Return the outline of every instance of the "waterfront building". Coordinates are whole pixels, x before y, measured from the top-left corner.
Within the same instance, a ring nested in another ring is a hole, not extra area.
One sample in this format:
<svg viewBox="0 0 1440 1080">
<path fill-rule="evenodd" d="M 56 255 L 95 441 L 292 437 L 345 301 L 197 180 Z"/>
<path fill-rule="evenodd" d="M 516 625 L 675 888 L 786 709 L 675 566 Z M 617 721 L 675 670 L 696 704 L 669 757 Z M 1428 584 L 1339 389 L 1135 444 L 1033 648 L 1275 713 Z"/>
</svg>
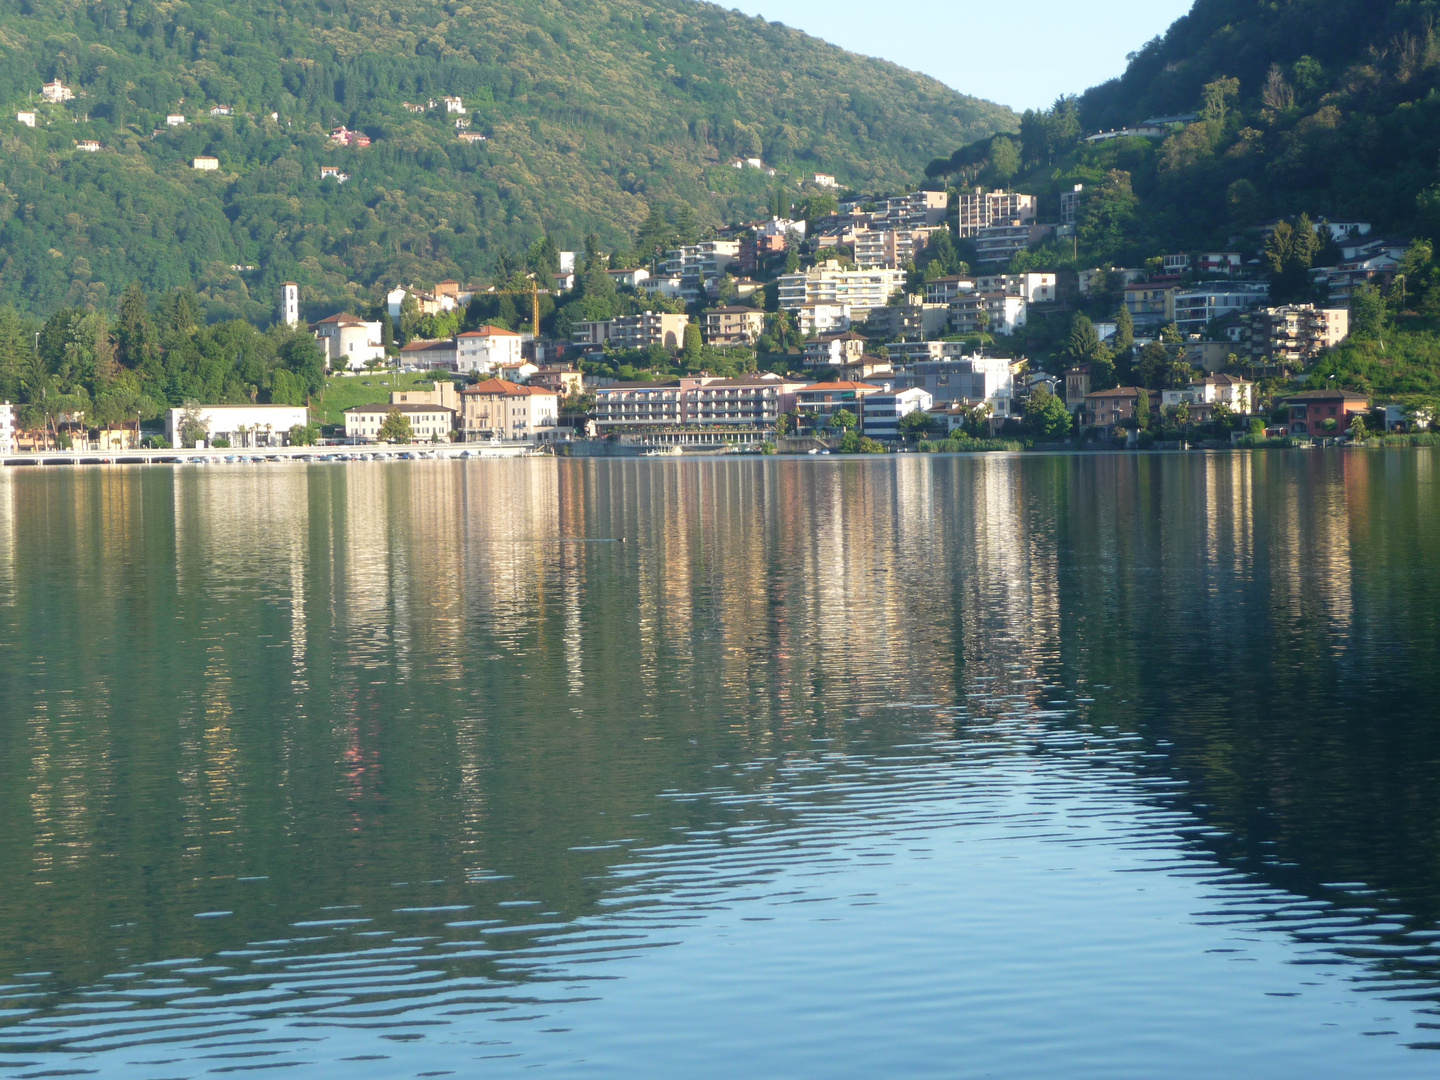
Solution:
<svg viewBox="0 0 1440 1080">
<path fill-rule="evenodd" d="M 796 391 L 794 409 L 797 414 L 797 434 L 813 435 L 832 427 L 832 419 L 837 412 L 847 411 L 856 418 L 857 424 L 861 420 L 864 401 L 870 395 L 884 392 L 884 387 L 856 381 L 839 380 L 803 386 Z"/>
<path fill-rule="evenodd" d="M 883 391 L 865 396 L 863 404 L 862 430 L 864 435 L 882 441 L 897 441 L 900 436 L 900 421 L 912 412 L 929 410 L 935 404 L 929 392 L 916 387 L 906 389 Z"/>
<path fill-rule="evenodd" d="M 353 442 L 376 442 L 380 440 L 380 432 L 391 411 L 399 412 L 411 424 L 412 442 L 449 441 L 454 425 L 455 410 L 437 405 L 414 403 L 378 403 L 354 407 L 345 411 L 345 432 L 347 439 Z"/>
<path fill-rule="evenodd" d="M 9 401 L 0 402 L 0 454 L 9 454 L 14 452 L 15 446 L 15 432 L 16 428 L 15 407 L 11 405 Z"/>
<path fill-rule="evenodd" d="M 1366 395 L 1342 389 L 1326 389 L 1303 392 L 1287 398 L 1284 403 L 1289 411 L 1289 434 L 1297 436 L 1324 437 L 1342 435 L 1348 430 L 1356 415 L 1363 415 L 1369 411 L 1370 401 Z"/>
<path fill-rule="evenodd" d="M 460 425 L 465 441 L 497 440 L 534 442 L 554 440 L 557 436 L 558 409 L 559 397 L 554 391 L 540 387 L 523 386 L 503 379 L 493 378 L 460 391 L 461 408 Z"/>
<path fill-rule="evenodd" d="M 207 433 L 203 441 L 213 444 L 216 439 L 225 439 L 234 447 L 277 447 L 288 445 L 290 428 L 307 426 L 310 421 L 307 407 L 278 404 L 245 404 L 241 405 L 202 405 L 194 408 L 195 418 Z M 182 446 L 181 431 L 187 408 L 172 408 L 165 414 L 165 436 L 175 448 Z"/>
</svg>

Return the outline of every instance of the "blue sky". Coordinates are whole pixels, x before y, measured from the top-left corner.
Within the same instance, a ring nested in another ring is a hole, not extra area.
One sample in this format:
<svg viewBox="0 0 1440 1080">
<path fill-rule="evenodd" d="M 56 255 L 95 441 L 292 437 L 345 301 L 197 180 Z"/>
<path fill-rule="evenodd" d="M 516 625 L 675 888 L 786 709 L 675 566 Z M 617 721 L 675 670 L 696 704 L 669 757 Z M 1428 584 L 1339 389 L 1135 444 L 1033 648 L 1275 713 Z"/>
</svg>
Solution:
<svg viewBox="0 0 1440 1080">
<path fill-rule="evenodd" d="M 959 91 L 1021 109 L 1050 105 L 1061 93 L 1076 93 L 1123 72 L 1127 55 L 1164 30 L 1191 6 L 1191 0 L 1104 0 L 1099 4 L 1079 4 L 1069 0 L 953 0 L 939 4 L 904 5 L 857 0 L 739 0 L 736 9 L 790 25 L 858 53 L 884 58 L 936 78 Z"/>
</svg>

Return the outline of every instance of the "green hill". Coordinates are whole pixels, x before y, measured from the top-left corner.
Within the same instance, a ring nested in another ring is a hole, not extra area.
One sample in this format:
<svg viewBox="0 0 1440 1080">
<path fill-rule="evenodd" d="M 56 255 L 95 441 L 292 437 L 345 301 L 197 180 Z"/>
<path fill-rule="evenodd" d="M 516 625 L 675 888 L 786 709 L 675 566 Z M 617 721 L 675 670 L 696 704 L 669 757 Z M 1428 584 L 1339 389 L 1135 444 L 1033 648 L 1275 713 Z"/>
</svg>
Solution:
<svg viewBox="0 0 1440 1080">
<path fill-rule="evenodd" d="M 1080 261 L 1130 263 L 1161 251 L 1225 246 L 1267 220 L 1307 213 L 1317 219 L 1370 221 L 1381 231 L 1440 233 L 1440 38 L 1432 21 L 1440 6 L 1432 0 L 1294 0 L 1281 4 L 1250 0 L 1198 0 L 1190 12 L 1133 56 L 1125 74 L 1048 113 L 1026 113 L 1017 141 L 1006 140 L 997 168 L 987 141 L 961 149 L 949 161 L 932 163 L 930 174 L 1013 183 L 1041 193 L 1053 215 L 1061 191 L 1084 182 L 1093 196 L 1090 229 L 1080 229 Z M 1082 136 L 1176 115 L 1193 117 L 1190 123 L 1171 125 L 1164 139 L 1124 138 L 1088 145 Z"/>
<path fill-rule="evenodd" d="M 785 27 L 686 0 L 431 2 L 424 0 L 174 0 L 3 0 L 0 4 L 0 302 L 43 313 L 64 304 L 110 306 L 125 282 L 137 277 L 153 292 L 193 284 L 210 317 L 270 318 L 277 282 L 296 279 L 312 311 L 392 283 L 479 275 L 549 232 L 561 247 L 575 247 L 592 231 L 607 248 L 627 247 L 652 209 L 701 226 L 763 211 L 780 188 L 820 170 L 856 187 L 898 186 L 934 154 L 1017 123 L 1010 110 L 954 93 L 940 83 L 884 62 L 859 57 Z M 471 129 L 489 141 L 464 144 L 444 109 L 406 110 L 448 95 L 463 96 Z M 37 105 L 41 84 L 57 76 L 78 93 L 71 103 Z M 363 151 L 332 146 L 327 133 L 343 124 L 375 140 Z M 728 167 L 736 157 L 760 156 L 779 173 Z M 194 172 L 189 163 L 202 154 L 220 159 L 216 172 Z M 344 186 L 318 177 L 322 163 L 352 176 Z M 15 122 L 21 108 L 39 114 L 34 130 Z M 100 142 L 99 153 L 76 149 L 82 139 Z M 187 117 L 183 127 L 165 126 L 172 112 Z"/>
</svg>

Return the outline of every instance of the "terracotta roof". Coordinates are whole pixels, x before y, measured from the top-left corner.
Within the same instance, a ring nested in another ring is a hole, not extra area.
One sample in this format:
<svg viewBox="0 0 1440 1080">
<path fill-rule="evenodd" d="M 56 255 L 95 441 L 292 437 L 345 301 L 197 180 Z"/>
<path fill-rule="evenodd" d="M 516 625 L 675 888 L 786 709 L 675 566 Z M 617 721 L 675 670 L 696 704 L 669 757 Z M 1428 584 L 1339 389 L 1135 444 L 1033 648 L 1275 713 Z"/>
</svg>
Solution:
<svg viewBox="0 0 1440 1080">
<path fill-rule="evenodd" d="M 444 350 L 453 351 L 456 347 L 454 342 L 449 340 L 432 340 L 408 342 L 400 351 L 405 352 L 435 351 Z"/>
<path fill-rule="evenodd" d="M 1086 395 L 1086 400 L 1097 398 L 1137 398 L 1144 388 L 1132 387 L 1119 387 L 1102 391 L 1096 391 Z"/>
<path fill-rule="evenodd" d="M 323 319 L 319 320 L 316 325 L 330 324 L 345 325 L 359 325 L 364 323 L 364 320 L 348 312 L 341 312 Z"/>
<path fill-rule="evenodd" d="M 462 333 L 458 336 L 463 338 L 486 337 L 521 337 L 519 333 L 491 325 L 487 325 L 477 330 Z"/>
<path fill-rule="evenodd" d="M 462 395 L 483 396 L 495 396 L 499 395 L 517 397 L 542 395 L 559 396 L 547 388 L 524 386 L 501 379 L 493 378 L 459 391 Z"/>
</svg>

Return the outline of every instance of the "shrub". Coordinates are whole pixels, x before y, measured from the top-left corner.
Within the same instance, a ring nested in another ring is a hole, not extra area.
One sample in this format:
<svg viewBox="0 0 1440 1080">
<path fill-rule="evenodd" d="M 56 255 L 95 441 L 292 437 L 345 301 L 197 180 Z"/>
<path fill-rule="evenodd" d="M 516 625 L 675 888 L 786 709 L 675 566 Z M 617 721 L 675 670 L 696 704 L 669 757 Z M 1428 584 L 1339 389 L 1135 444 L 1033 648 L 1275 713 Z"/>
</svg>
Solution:
<svg viewBox="0 0 1440 1080">
<path fill-rule="evenodd" d="M 217 437 L 211 441 L 212 448 L 220 449 L 231 448 L 231 441 L 222 436 L 223 437 Z"/>
</svg>

